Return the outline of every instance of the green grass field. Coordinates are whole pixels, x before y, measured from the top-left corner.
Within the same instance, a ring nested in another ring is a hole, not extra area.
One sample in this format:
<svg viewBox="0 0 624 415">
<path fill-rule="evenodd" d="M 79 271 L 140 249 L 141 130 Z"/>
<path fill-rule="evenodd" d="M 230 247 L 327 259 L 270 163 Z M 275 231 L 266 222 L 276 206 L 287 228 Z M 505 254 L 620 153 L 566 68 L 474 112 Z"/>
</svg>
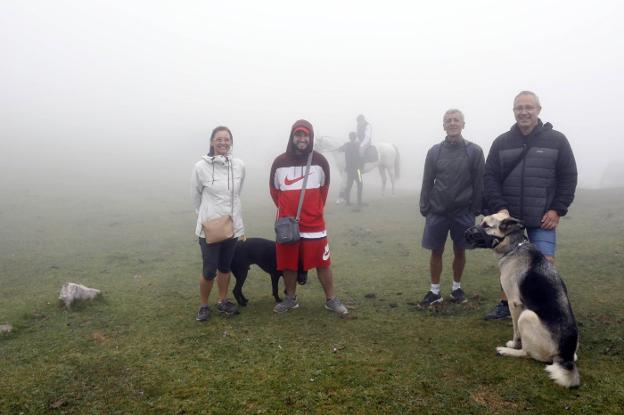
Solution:
<svg viewBox="0 0 624 415">
<path fill-rule="evenodd" d="M 216 315 L 207 323 L 195 322 L 201 254 L 193 234 L 195 219 L 186 193 L 150 193 L 138 199 L 121 192 L 89 199 L 80 196 L 27 193 L 3 202 L 0 214 L 0 324 L 12 323 L 14 331 L 0 336 L 0 413 L 132 414 L 137 413 L 193 414 L 284 413 L 291 414 L 428 413 L 489 414 L 493 413 L 570 414 L 621 413 L 624 402 L 624 272 L 624 190 L 580 190 L 569 215 L 560 222 L 558 267 L 565 280 L 580 329 L 579 367 L 583 386 L 569 391 L 554 385 L 537 361 L 496 357 L 495 348 L 511 338 L 511 321 L 486 322 L 481 319 L 500 295 L 496 263 L 490 251 L 470 251 L 462 285 L 471 301 L 464 305 L 446 304 L 434 310 L 419 310 L 415 305 L 428 289 L 428 253 L 419 247 L 424 220 L 418 213 L 418 194 L 406 192 L 394 198 L 372 200 L 362 212 L 351 212 L 342 206 L 328 205 L 327 215 L 337 292 L 351 307 L 350 319 L 342 319 L 324 310 L 322 289 L 312 273 L 307 285 L 299 288 L 300 309 L 281 315 L 274 315 L 269 277 L 254 266 L 243 290 L 251 303 L 237 316 L 227 319 Z M 246 193 L 244 212 L 248 235 L 272 238 L 273 207 L 267 196 L 254 200 Z M 57 302 L 59 288 L 68 280 L 103 290 L 102 298 L 64 311 Z M 443 294 L 448 295 L 451 281 L 448 255 L 442 282 Z"/>
</svg>

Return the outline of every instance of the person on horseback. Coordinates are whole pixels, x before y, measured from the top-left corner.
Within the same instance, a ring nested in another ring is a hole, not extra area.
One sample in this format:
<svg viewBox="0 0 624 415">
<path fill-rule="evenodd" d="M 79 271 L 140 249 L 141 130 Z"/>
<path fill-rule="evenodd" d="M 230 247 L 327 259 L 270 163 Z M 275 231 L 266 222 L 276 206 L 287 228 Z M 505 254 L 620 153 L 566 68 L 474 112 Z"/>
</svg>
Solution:
<svg viewBox="0 0 624 415">
<path fill-rule="evenodd" d="M 359 154 L 361 159 L 362 164 L 366 162 L 373 162 L 377 160 L 377 155 L 375 150 L 372 146 L 372 127 L 370 123 L 365 119 L 364 115 L 361 114 L 356 117 L 357 126 L 356 128 L 357 136 L 357 140 L 360 146 L 359 150 Z"/>
<path fill-rule="evenodd" d="M 351 189 L 354 182 L 357 184 L 357 202 L 358 206 L 362 206 L 362 192 L 363 188 L 362 171 L 361 169 L 362 165 L 359 152 L 360 150 L 360 144 L 357 140 L 357 132 L 349 132 L 349 141 L 338 148 L 338 151 L 345 151 L 345 169 L 347 176 L 346 185 L 343 196 L 346 201 L 347 206 L 351 205 L 350 198 Z"/>
</svg>

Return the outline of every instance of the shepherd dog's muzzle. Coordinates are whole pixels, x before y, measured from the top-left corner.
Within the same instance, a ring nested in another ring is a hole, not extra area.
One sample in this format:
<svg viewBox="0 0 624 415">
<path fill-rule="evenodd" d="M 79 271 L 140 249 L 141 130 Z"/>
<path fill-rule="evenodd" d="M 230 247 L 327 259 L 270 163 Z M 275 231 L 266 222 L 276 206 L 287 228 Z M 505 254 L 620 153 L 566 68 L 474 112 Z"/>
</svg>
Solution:
<svg viewBox="0 0 624 415">
<path fill-rule="evenodd" d="M 465 230 L 464 237 L 468 244 L 473 248 L 484 248 L 493 249 L 501 242 L 503 238 L 488 234 L 483 226 L 479 225 L 475 225 Z"/>
</svg>

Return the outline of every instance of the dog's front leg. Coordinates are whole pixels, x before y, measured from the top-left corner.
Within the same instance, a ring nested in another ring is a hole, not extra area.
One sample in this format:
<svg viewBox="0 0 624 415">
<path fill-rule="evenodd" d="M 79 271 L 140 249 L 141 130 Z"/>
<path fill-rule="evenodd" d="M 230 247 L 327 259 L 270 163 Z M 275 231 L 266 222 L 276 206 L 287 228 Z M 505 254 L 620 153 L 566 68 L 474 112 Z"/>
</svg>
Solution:
<svg viewBox="0 0 624 415">
<path fill-rule="evenodd" d="M 522 303 L 515 301 L 510 300 L 508 303 L 512 320 L 513 328 L 513 339 L 507 342 L 506 345 L 509 348 L 518 349 L 522 349 L 522 344 L 520 335 L 518 327 L 518 320 L 521 313 L 524 309 Z"/>
<path fill-rule="evenodd" d="M 248 269 L 246 270 L 234 269 L 234 267 L 231 271 L 235 278 L 235 285 L 232 292 L 234 297 L 239 305 L 243 306 L 247 306 L 248 300 L 244 296 L 242 292 L 242 287 L 247 277 Z"/>
<path fill-rule="evenodd" d="M 528 356 L 525 350 L 522 349 L 522 344 L 518 328 L 518 320 L 519 316 L 523 310 L 522 305 L 512 301 L 509 301 L 510 312 L 512 317 L 513 329 L 513 339 L 507 342 L 505 347 L 496 347 L 497 354 L 502 356 L 521 357 L 526 357 Z"/>
</svg>

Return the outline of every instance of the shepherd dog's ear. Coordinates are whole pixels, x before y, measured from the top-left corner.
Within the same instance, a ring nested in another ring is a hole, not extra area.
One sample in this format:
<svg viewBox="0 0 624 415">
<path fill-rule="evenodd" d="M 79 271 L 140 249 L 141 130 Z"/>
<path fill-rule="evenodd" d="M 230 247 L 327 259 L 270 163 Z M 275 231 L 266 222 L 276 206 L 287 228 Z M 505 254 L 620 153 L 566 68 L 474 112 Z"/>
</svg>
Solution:
<svg viewBox="0 0 624 415">
<path fill-rule="evenodd" d="M 512 217 L 508 217 L 501 222 L 498 229 L 506 235 L 519 231 L 523 230 L 525 227 L 523 223 L 518 219 Z"/>
</svg>

